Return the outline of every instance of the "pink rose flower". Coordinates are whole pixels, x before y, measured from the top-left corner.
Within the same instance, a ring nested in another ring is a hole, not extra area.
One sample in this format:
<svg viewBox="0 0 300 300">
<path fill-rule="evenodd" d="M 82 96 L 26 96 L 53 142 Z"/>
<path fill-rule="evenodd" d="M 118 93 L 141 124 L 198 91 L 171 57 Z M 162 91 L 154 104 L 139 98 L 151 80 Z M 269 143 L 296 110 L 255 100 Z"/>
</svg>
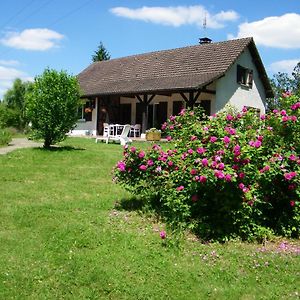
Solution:
<svg viewBox="0 0 300 300">
<path fill-rule="evenodd" d="M 199 180 L 201 183 L 205 183 L 207 180 L 206 176 L 202 175 L 201 175 L 199 179 Z"/>
<path fill-rule="evenodd" d="M 202 154 L 206 152 L 206 149 L 202 147 L 201 148 L 197 148 L 196 151 L 198 154 Z"/>
<path fill-rule="evenodd" d="M 213 136 L 210 138 L 210 142 L 213 143 L 214 143 L 219 139 L 217 137 Z"/>
<path fill-rule="evenodd" d="M 222 171 L 216 170 L 214 174 L 216 178 L 217 177 L 218 179 L 222 179 L 226 176 L 225 175 Z"/>
<path fill-rule="evenodd" d="M 191 149 L 188 149 L 188 153 L 191 154 L 193 154 L 194 150 L 193 152 L 193 149 L 189 148 Z"/>
<path fill-rule="evenodd" d="M 145 152 L 144 151 L 140 151 L 138 155 L 139 158 L 144 158 L 145 154 Z"/>
<path fill-rule="evenodd" d="M 120 170 L 118 171 L 125 172 L 126 168 L 126 164 L 122 161 L 119 161 L 117 164 L 117 168 Z"/>
<path fill-rule="evenodd" d="M 286 116 L 287 114 L 285 110 L 281 110 L 280 114 L 283 116 Z"/>
<path fill-rule="evenodd" d="M 226 145 L 227 144 L 230 143 L 230 138 L 228 136 L 224 136 L 223 141 Z"/>
<path fill-rule="evenodd" d="M 202 165 L 206 167 L 207 165 L 208 167 L 208 159 L 204 158 L 202 160 Z"/>
<path fill-rule="evenodd" d="M 173 162 L 172 161 L 168 161 L 167 163 L 169 167 L 173 166 Z"/>
<path fill-rule="evenodd" d="M 295 201 L 291 200 L 293 201 L 290 201 L 290 206 L 293 207 L 295 206 Z"/>
<path fill-rule="evenodd" d="M 197 170 L 196 169 L 192 169 L 190 172 L 191 175 L 196 175 L 197 174 Z"/>
<path fill-rule="evenodd" d="M 182 186 L 177 187 L 176 189 L 177 191 L 181 191 L 184 190 L 184 186 L 180 185 Z"/>
<path fill-rule="evenodd" d="M 166 137 L 167 141 L 171 141 L 172 139 L 172 137 L 170 136 L 168 136 Z"/>
<path fill-rule="evenodd" d="M 225 167 L 224 163 L 221 163 L 217 166 L 219 170 L 223 170 Z"/>
<path fill-rule="evenodd" d="M 161 231 L 160 234 L 161 239 L 165 239 L 166 237 L 166 232 L 165 231 Z"/>
<path fill-rule="evenodd" d="M 192 141 L 197 140 L 197 136 L 191 136 L 190 140 Z"/>
<path fill-rule="evenodd" d="M 142 164 L 142 165 L 139 166 L 139 169 L 143 171 L 146 171 L 147 170 L 147 166 Z"/>
<path fill-rule="evenodd" d="M 262 144 L 263 143 L 259 140 L 256 140 L 254 144 L 255 148 L 259 148 Z"/>
<path fill-rule="evenodd" d="M 295 115 L 291 116 L 290 115 L 290 120 L 294 122 L 298 121 L 297 120 L 297 116 L 293 116 Z"/>
<path fill-rule="evenodd" d="M 225 177 L 225 179 L 227 182 L 231 182 L 232 178 L 233 177 L 229 174 L 226 174 Z"/>
<path fill-rule="evenodd" d="M 286 180 L 291 180 L 298 175 L 297 174 L 296 172 L 288 172 L 290 173 L 285 173 L 284 176 Z"/>
<path fill-rule="evenodd" d="M 147 165 L 149 166 L 153 166 L 154 163 L 153 160 L 152 161 L 151 159 L 147 161 Z"/>
<path fill-rule="evenodd" d="M 228 121 L 231 121 L 235 118 L 231 115 L 229 113 L 226 117 L 227 122 Z"/>
<path fill-rule="evenodd" d="M 130 150 L 133 154 L 134 153 L 136 152 L 136 148 L 135 147 L 131 147 Z"/>
</svg>

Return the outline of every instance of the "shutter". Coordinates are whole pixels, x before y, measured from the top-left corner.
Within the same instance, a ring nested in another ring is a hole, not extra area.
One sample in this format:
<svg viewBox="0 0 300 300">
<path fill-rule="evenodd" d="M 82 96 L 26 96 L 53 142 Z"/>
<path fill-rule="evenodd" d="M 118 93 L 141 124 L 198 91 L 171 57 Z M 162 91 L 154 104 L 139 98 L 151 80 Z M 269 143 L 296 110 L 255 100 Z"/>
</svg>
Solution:
<svg viewBox="0 0 300 300">
<path fill-rule="evenodd" d="M 251 87 L 252 89 L 253 81 L 253 70 L 249 70 L 248 77 L 248 83 L 249 87 Z"/>
</svg>

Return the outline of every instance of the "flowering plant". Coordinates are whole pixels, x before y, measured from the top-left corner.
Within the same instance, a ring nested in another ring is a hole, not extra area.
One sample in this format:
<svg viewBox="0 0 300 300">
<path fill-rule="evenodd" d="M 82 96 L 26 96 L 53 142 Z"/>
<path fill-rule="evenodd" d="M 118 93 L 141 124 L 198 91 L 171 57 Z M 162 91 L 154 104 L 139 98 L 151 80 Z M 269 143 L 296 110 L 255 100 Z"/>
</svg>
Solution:
<svg viewBox="0 0 300 300">
<path fill-rule="evenodd" d="M 151 128 L 147 130 L 146 129 L 146 133 L 157 132 L 157 133 L 161 133 L 161 130 L 155 128 Z"/>
<path fill-rule="evenodd" d="M 185 225 L 192 229 L 203 238 L 214 238 L 224 240 L 237 236 L 247 240 L 257 237 L 264 231 L 287 236 L 300 236 L 300 228 L 300 101 L 296 96 L 290 95 L 280 99 L 281 108 L 259 117 L 256 111 L 245 108 L 239 113 L 225 111 L 205 119 L 201 110 L 182 110 L 178 116 L 171 116 L 162 128 L 166 132 L 168 140 L 172 141 L 170 149 L 165 151 L 157 144 L 145 152 L 132 147 L 124 149 L 124 159 L 117 164 L 115 174 L 118 182 L 134 192 L 138 192 L 146 198 L 155 196 L 160 212 L 171 225 Z"/>
</svg>

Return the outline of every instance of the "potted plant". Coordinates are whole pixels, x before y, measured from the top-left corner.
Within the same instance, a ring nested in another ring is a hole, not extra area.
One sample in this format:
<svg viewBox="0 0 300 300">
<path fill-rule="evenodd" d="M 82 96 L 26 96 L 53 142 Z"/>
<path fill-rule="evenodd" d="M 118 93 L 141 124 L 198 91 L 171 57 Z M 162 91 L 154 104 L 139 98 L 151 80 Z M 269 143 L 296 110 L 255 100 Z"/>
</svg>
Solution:
<svg viewBox="0 0 300 300">
<path fill-rule="evenodd" d="M 161 130 L 159 130 L 155 128 L 151 128 L 148 130 L 146 130 L 146 140 L 149 141 L 159 141 L 161 138 Z"/>
</svg>

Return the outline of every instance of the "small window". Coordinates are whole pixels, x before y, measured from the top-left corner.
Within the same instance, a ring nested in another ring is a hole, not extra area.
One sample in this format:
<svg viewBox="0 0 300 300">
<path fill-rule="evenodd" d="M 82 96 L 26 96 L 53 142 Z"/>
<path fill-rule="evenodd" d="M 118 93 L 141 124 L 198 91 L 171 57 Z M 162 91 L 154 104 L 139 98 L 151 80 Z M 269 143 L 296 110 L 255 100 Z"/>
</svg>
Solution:
<svg viewBox="0 0 300 300">
<path fill-rule="evenodd" d="M 249 110 L 254 111 L 258 117 L 260 117 L 261 111 L 259 108 L 257 108 L 249 106 L 244 106 Z"/>
<path fill-rule="evenodd" d="M 92 121 L 92 119 L 93 103 L 90 101 L 85 101 L 87 102 L 83 102 L 82 107 L 81 105 L 78 109 L 78 116 L 79 120 Z"/>
<path fill-rule="evenodd" d="M 194 106 L 196 107 L 201 106 L 203 109 L 206 116 L 210 116 L 211 114 L 211 100 L 201 100 L 201 102 L 196 102 Z"/>
<path fill-rule="evenodd" d="M 238 83 L 245 86 L 252 88 L 253 82 L 253 70 L 243 67 L 239 65 L 237 65 L 237 83 Z"/>
</svg>

